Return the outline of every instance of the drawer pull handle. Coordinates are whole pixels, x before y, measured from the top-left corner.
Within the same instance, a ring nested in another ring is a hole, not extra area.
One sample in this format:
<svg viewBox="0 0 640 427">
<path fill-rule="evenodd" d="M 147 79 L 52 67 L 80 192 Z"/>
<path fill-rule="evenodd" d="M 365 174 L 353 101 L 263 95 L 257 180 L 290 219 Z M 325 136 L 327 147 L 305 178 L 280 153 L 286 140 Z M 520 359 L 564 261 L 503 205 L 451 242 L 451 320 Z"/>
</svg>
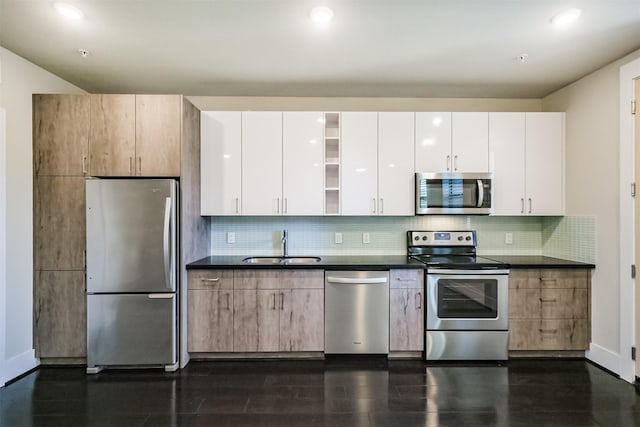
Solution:
<svg viewBox="0 0 640 427">
<path fill-rule="evenodd" d="M 540 278 L 540 281 L 545 282 L 555 282 L 558 280 L 554 278 Z"/>
<path fill-rule="evenodd" d="M 207 283 L 212 283 L 219 282 L 220 278 L 204 278 L 200 281 Z"/>
<path fill-rule="evenodd" d="M 555 299 L 546 299 L 540 298 L 540 301 L 543 303 L 554 303 L 558 301 Z"/>
<path fill-rule="evenodd" d="M 418 279 L 414 278 L 398 278 L 395 280 L 402 282 L 414 282 Z"/>
<path fill-rule="evenodd" d="M 422 308 L 422 304 L 421 302 L 422 298 L 421 296 L 421 292 L 419 292 L 415 294 L 416 304 L 416 309 L 420 309 Z"/>
<path fill-rule="evenodd" d="M 230 295 L 228 292 L 226 295 L 226 303 L 227 301 L 226 309 L 229 310 L 230 310 Z"/>
<path fill-rule="evenodd" d="M 556 329 L 539 329 L 539 332 L 542 333 L 556 333 L 559 331 Z"/>
</svg>

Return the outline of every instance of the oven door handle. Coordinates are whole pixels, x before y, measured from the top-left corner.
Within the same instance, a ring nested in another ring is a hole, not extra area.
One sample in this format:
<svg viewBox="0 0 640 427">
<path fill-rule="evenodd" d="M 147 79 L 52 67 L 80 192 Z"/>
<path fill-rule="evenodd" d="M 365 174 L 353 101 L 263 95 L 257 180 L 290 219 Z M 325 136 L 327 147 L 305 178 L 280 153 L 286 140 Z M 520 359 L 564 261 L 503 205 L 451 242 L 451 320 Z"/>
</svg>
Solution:
<svg viewBox="0 0 640 427">
<path fill-rule="evenodd" d="M 510 270 L 501 268 L 499 269 L 484 269 L 480 270 L 474 269 L 475 270 L 457 269 L 451 269 L 432 267 L 427 267 L 427 276 L 432 274 L 437 275 L 508 275 Z"/>
<path fill-rule="evenodd" d="M 478 194 L 478 199 L 477 206 L 475 207 L 481 208 L 483 204 L 484 200 L 484 188 L 483 181 L 480 179 L 477 180 Z"/>
</svg>

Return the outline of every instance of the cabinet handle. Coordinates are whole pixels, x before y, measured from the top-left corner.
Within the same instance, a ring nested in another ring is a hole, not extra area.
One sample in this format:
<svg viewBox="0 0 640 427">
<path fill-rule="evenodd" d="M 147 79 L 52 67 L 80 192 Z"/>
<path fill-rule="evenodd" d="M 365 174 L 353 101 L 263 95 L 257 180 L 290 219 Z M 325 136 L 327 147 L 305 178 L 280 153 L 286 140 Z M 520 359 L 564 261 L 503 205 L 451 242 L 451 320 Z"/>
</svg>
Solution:
<svg viewBox="0 0 640 427">
<path fill-rule="evenodd" d="M 274 292 L 273 297 L 273 304 L 272 309 L 275 310 L 276 310 L 276 295 Z"/>
<path fill-rule="evenodd" d="M 280 198 L 277 198 L 277 204 L 276 208 L 277 206 L 276 213 L 279 214 L 280 214 Z"/>
<path fill-rule="evenodd" d="M 87 175 L 87 157 L 85 156 L 83 156 L 82 161 L 82 173 L 85 175 Z"/>
<path fill-rule="evenodd" d="M 525 203 L 524 198 L 521 198 L 521 214 L 524 214 L 525 207 Z"/>
<path fill-rule="evenodd" d="M 374 213 L 375 215 L 376 211 L 376 200 L 374 197 L 372 200 L 373 204 L 373 208 L 372 213 Z"/>
<path fill-rule="evenodd" d="M 236 197 L 235 200 L 235 213 L 238 214 L 239 214 L 239 198 Z"/>
<path fill-rule="evenodd" d="M 449 155 L 447 155 L 446 160 L 446 167 L 447 171 L 450 171 L 451 169 L 451 156 Z"/>
<path fill-rule="evenodd" d="M 542 333 L 557 333 L 558 330 L 556 329 L 539 329 L 539 332 Z"/>
<path fill-rule="evenodd" d="M 555 278 L 545 278 L 544 277 L 540 278 L 540 281 L 543 282 L 557 282 L 557 279 Z"/>
<path fill-rule="evenodd" d="M 284 198 L 283 201 L 283 214 L 287 214 L 288 208 L 288 198 Z"/>
<path fill-rule="evenodd" d="M 131 157 L 129 157 L 129 174 L 131 177 L 132 173 L 132 168 L 133 158 Z"/>
<path fill-rule="evenodd" d="M 457 162 L 458 164 L 457 159 L 458 161 L 458 155 L 455 155 L 454 158 L 454 164 L 453 162 L 454 171 L 457 171 L 458 169 Z"/>
<path fill-rule="evenodd" d="M 383 214 L 384 208 L 383 202 L 383 198 L 380 198 L 379 205 L 379 213 L 382 214 Z"/>
<path fill-rule="evenodd" d="M 529 198 L 528 197 L 529 207 L 528 213 L 531 214 L 532 212 L 532 200 L 533 199 Z"/>
<path fill-rule="evenodd" d="M 230 310 L 230 294 L 228 293 L 227 292 L 226 297 L 227 304 L 226 309 L 229 310 Z"/>
<path fill-rule="evenodd" d="M 142 175 L 142 160 L 141 156 L 139 157 L 138 158 L 138 166 L 139 164 L 138 171 L 138 175 Z"/>
<path fill-rule="evenodd" d="M 419 292 L 415 294 L 416 300 L 416 309 L 420 309 L 422 308 L 421 299 L 421 292 Z"/>
<path fill-rule="evenodd" d="M 86 249 L 84 250 L 83 251 L 83 265 L 86 270 L 87 262 L 87 253 Z"/>
<path fill-rule="evenodd" d="M 545 303 L 554 303 L 558 301 L 555 299 L 546 299 L 540 298 L 540 302 Z"/>
<path fill-rule="evenodd" d="M 283 311 L 284 301 L 284 293 L 280 293 L 280 310 Z"/>
<path fill-rule="evenodd" d="M 416 278 L 401 278 L 399 277 L 395 280 L 402 282 L 415 282 L 416 280 Z"/>
<path fill-rule="evenodd" d="M 203 278 L 200 280 L 206 284 L 210 283 L 214 283 L 219 282 L 220 278 Z"/>
</svg>

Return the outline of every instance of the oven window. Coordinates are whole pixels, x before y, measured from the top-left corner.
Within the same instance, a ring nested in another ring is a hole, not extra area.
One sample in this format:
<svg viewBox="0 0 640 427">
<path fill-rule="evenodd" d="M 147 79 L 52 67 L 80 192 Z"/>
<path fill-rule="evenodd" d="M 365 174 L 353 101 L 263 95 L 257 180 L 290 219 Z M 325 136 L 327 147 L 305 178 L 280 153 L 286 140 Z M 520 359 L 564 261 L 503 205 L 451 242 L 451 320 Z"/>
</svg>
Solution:
<svg viewBox="0 0 640 427">
<path fill-rule="evenodd" d="M 497 279 L 438 279 L 437 306 L 438 318 L 497 318 L 498 314 L 498 297 L 497 295 L 498 285 Z"/>
</svg>

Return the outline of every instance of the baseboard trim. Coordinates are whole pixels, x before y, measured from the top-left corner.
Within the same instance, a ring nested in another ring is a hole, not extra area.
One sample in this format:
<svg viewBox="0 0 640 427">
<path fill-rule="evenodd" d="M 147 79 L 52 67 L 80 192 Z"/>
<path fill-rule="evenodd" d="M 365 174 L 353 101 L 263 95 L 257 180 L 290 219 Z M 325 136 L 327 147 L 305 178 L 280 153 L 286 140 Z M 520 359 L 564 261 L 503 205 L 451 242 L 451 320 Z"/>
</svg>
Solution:
<svg viewBox="0 0 640 427">
<path fill-rule="evenodd" d="M 30 371 L 39 366 L 39 361 L 35 356 L 35 351 L 32 349 L 6 360 L 3 362 L 4 368 L 0 374 L 1 375 L 0 382 L 0 386 L 4 386 L 8 382 Z"/>
<path fill-rule="evenodd" d="M 608 370 L 617 375 L 620 375 L 620 355 L 609 350 L 603 347 L 593 343 L 591 343 L 590 348 L 586 353 L 586 358 L 596 364 Z"/>
</svg>

